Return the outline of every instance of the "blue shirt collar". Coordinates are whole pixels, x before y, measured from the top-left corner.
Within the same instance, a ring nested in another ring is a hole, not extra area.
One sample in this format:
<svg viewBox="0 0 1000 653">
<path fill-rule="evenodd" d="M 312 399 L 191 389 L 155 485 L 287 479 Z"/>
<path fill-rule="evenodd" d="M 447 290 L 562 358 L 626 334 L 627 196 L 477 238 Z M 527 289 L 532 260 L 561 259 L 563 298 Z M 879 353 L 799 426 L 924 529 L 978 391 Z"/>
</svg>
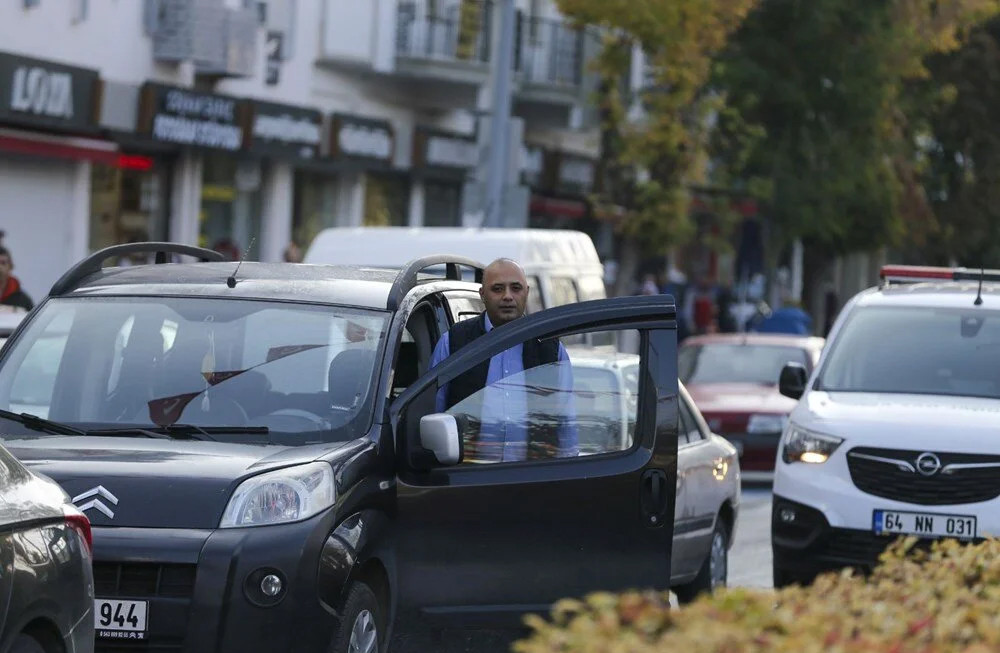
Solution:
<svg viewBox="0 0 1000 653">
<path fill-rule="evenodd" d="M 487 313 L 484 312 L 485 324 L 485 330 L 486 332 L 490 332 L 493 328 L 493 326 Z"/>
</svg>

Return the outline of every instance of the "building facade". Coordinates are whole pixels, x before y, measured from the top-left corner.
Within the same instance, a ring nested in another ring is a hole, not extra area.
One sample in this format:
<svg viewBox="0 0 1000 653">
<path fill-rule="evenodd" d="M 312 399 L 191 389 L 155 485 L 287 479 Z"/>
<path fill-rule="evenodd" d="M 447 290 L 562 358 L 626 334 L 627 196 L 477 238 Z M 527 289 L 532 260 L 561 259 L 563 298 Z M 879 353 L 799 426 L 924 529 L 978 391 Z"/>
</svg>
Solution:
<svg viewBox="0 0 1000 653">
<path fill-rule="evenodd" d="M 0 4 L 0 224 L 27 292 L 39 299 L 66 267 L 92 251 L 112 244 L 151 239 L 200 244 L 237 257 L 279 261 L 290 242 L 304 249 L 319 230 L 329 226 L 381 225 L 476 226 L 483 220 L 492 83 L 499 39 L 499 5 L 485 0 L 19 0 Z M 508 168 L 501 213 L 505 226 L 570 226 L 590 231 L 600 246 L 607 229 L 590 219 L 586 195 L 594 189 L 598 136 L 588 101 L 594 86 L 586 65 L 599 46 L 595 34 L 568 26 L 550 0 L 518 0 Z"/>
</svg>

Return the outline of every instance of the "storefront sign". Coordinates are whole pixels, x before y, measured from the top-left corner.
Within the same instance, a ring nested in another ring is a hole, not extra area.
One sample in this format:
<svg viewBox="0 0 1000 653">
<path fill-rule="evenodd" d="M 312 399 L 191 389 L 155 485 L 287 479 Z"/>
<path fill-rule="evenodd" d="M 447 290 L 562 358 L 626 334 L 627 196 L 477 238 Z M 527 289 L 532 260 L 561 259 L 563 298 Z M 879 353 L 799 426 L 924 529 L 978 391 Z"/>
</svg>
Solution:
<svg viewBox="0 0 1000 653">
<path fill-rule="evenodd" d="M 479 150 L 475 137 L 428 129 L 418 127 L 415 134 L 413 164 L 413 168 L 435 168 L 456 171 L 466 171 L 474 168 L 478 165 L 479 157 Z"/>
<path fill-rule="evenodd" d="M 583 194 L 593 191 L 596 172 L 596 164 L 593 160 L 582 157 L 566 154 L 560 154 L 558 163 L 557 184 L 560 190 Z"/>
<path fill-rule="evenodd" d="M 50 127 L 80 131 L 89 131 L 95 129 L 95 122 L 98 75 L 96 71 L 45 61 L 0 53 L 0 121 L 43 127 Z"/>
<path fill-rule="evenodd" d="M 309 160 L 319 156 L 322 139 L 322 113 L 311 109 L 271 103 L 253 101 L 252 139 L 250 147 L 251 151 L 267 155 L 283 156 Z"/>
<path fill-rule="evenodd" d="M 342 114 L 333 114 L 331 124 L 330 156 L 337 158 L 354 159 L 391 164 L 394 152 L 394 132 L 391 124 L 387 121 L 370 119 Z"/>
<path fill-rule="evenodd" d="M 246 102 L 230 97 L 201 93 L 147 82 L 143 88 L 140 98 L 139 125 L 138 130 L 157 141 L 231 151 L 239 150 L 243 146 L 245 130 L 244 126 L 248 108 Z"/>
</svg>

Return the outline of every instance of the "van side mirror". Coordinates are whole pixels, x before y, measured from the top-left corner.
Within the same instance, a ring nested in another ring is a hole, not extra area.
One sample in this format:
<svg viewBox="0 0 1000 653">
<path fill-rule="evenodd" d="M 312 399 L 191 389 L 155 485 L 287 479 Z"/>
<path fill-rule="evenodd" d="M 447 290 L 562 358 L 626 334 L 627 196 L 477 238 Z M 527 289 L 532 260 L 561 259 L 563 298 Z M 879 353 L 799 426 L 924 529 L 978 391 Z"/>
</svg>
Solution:
<svg viewBox="0 0 1000 653">
<path fill-rule="evenodd" d="M 438 463 L 444 465 L 455 465 L 461 461 L 462 443 L 456 418 L 452 414 L 442 413 L 436 413 L 420 417 L 420 439 L 422 447 L 433 453 Z"/>
<path fill-rule="evenodd" d="M 790 362 L 785 365 L 781 371 L 779 381 L 779 393 L 790 398 L 798 400 L 805 392 L 808 379 L 808 374 L 805 366 L 800 363 Z"/>
</svg>

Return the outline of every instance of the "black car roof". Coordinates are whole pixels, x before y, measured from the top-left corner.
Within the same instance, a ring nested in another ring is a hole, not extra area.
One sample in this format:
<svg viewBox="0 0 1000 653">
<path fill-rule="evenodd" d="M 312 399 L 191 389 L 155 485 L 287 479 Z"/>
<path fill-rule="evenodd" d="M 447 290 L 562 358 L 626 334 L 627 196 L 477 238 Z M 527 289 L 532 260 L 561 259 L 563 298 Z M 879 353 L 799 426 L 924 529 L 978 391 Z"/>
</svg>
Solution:
<svg viewBox="0 0 1000 653">
<path fill-rule="evenodd" d="M 175 263 L 167 265 L 146 265 L 105 268 L 85 279 L 66 296 L 123 295 L 152 296 L 201 296 L 205 297 L 313 301 L 385 309 L 391 288 L 399 270 L 366 267 L 253 262 L 247 261 L 240 266 L 234 289 L 227 286 L 227 278 L 235 271 L 236 263 Z"/>
</svg>

